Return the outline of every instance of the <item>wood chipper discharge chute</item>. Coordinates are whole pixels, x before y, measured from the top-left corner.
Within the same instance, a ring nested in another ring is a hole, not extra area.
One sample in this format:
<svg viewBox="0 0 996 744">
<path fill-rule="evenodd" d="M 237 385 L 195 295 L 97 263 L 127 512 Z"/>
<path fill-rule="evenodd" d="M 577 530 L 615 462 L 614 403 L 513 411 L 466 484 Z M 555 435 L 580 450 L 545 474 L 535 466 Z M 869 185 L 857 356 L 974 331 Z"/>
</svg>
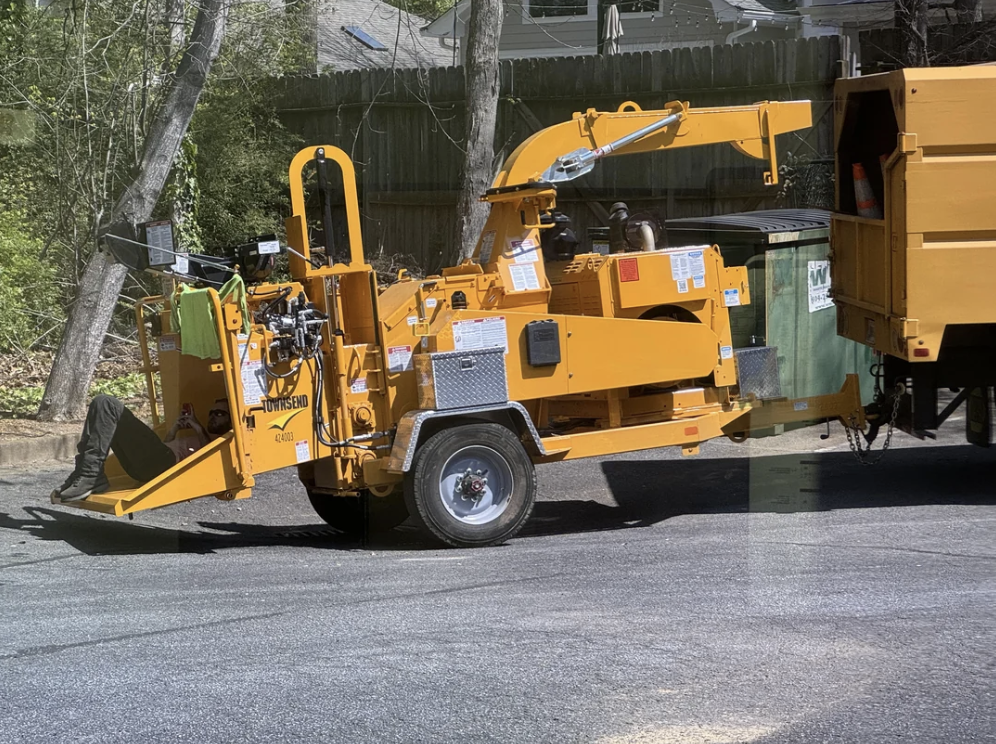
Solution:
<svg viewBox="0 0 996 744">
<path fill-rule="evenodd" d="M 209 495 L 227 499 L 249 496 L 257 474 L 294 465 L 319 516 L 347 533 L 365 530 L 373 517 L 384 527 L 410 516 L 442 541 L 459 547 L 499 544 L 516 533 L 528 518 L 536 495 L 534 464 L 672 445 L 694 455 L 703 441 L 724 435 L 737 441 L 778 424 L 838 418 L 863 423 L 857 380 L 849 377 L 836 395 L 793 400 L 781 397 L 774 349 L 733 349 L 728 308 L 751 302 L 745 268 L 725 266 L 719 246 L 662 247 L 655 221 L 614 208 L 610 254 L 581 252 L 556 204 L 558 184 L 588 172 L 602 157 L 725 142 L 745 154 L 770 161 L 767 183 L 778 182 L 774 136 L 811 125 L 808 101 L 699 110 L 677 101 L 659 111 L 643 111 L 630 102 L 615 112 L 590 111 L 536 135 L 518 148 L 484 197 L 492 210 L 471 259 L 420 280 L 403 273 L 384 284 L 364 258 L 353 165 L 346 154 L 333 146 L 310 147 L 296 155 L 290 167 L 292 215 L 286 222 L 289 283 L 259 282 L 258 249 L 230 265 L 248 281 L 244 294 L 204 290 L 210 302 L 192 301 L 189 290 L 173 293 L 155 319 L 158 367 L 147 361 L 150 397 L 156 399 L 153 370 L 159 370 L 165 420 L 173 419 L 187 402 L 199 409 L 225 397 L 232 411 L 233 431 L 143 486 L 112 477 L 116 490 L 73 504 L 118 515 Z M 193 357 L 190 342 L 210 323 L 218 354 Z M 343 198 L 347 243 L 335 246 L 333 215 L 343 211 L 333 195 Z M 187 311 L 200 303 L 207 309 L 200 317 Z"/>
</svg>

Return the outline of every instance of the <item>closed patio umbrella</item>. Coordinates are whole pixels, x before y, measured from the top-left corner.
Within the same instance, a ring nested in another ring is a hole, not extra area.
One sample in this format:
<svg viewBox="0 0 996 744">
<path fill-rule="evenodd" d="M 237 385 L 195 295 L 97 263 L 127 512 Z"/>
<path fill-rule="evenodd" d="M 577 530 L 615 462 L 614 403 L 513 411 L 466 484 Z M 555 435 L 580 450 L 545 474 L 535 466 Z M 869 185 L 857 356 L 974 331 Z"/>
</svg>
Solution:
<svg viewBox="0 0 996 744">
<path fill-rule="evenodd" d="M 610 5 L 607 10 L 605 20 L 603 43 L 603 53 L 607 55 L 612 54 L 618 54 L 620 51 L 620 40 L 624 33 L 621 23 L 618 9 L 616 5 Z"/>
</svg>

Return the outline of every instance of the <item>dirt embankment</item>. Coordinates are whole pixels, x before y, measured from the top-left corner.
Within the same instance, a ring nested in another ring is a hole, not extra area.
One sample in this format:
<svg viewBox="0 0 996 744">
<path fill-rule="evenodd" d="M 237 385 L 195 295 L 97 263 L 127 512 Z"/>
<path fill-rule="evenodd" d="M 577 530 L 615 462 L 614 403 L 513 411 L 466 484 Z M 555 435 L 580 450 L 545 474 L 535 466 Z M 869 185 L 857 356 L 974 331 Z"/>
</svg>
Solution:
<svg viewBox="0 0 996 744">
<path fill-rule="evenodd" d="M 32 352 L 27 354 L 0 354 L 0 387 L 10 389 L 44 387 L 52 364 L 53 352 Z M 28 438 L 79 433 L 81 422 L 41 422 L 29 417 L 16 417 L 0 412 L 0 440 Z M 136 346 L 123 344 L 105 348 L 104 357 L 98 365 L 95 374 L 95 380 L 112 380 L 141 371 L 141 353 Z M 144 398 L 126 398 L 129 408 L 144 421 L 149 419 L 149 404 Z"/>
</svg>

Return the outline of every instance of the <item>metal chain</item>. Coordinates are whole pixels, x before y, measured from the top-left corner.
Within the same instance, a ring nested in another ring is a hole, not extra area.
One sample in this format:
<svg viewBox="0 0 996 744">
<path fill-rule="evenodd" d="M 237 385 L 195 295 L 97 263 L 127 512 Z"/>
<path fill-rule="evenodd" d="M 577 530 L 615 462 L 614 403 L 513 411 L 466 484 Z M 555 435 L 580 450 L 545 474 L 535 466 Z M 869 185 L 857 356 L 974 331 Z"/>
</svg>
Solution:
<svg viewBox="0 0 996 744">
<path fill-rule="evenodd" d="M 901 398 L 904 391 L 902 385 L 898 385 L 893 394 L 893 405 L 886 436 L 882 448 L 874 459 L 870 459 L 872 451 L 870 444 L 863 448 L 860 440 L 862 433 L 855 423 L 853 417 L 849 417 L 848 421 L 844 424 L 845 433 L 851 450 L 858 462 L 864 465 L 874 465 L 881 461 L 885 453 L 889 449 L 900 405 Z"/>
</svg>

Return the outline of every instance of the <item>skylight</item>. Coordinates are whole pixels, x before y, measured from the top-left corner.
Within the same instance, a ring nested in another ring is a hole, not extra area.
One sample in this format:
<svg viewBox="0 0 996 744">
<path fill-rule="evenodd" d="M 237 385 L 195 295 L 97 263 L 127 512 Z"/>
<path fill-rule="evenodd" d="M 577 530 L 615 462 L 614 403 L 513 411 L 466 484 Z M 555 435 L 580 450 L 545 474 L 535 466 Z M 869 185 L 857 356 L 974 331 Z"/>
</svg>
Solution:
<svg viewBox="0 0 996 744">
<path fill-rule="evenodd" d="M 377 51 L 387 51 L 387 47 L 358 26 L 343 26 L 342 30 L 353 37 L 372 50 Z"/>
</svg>

